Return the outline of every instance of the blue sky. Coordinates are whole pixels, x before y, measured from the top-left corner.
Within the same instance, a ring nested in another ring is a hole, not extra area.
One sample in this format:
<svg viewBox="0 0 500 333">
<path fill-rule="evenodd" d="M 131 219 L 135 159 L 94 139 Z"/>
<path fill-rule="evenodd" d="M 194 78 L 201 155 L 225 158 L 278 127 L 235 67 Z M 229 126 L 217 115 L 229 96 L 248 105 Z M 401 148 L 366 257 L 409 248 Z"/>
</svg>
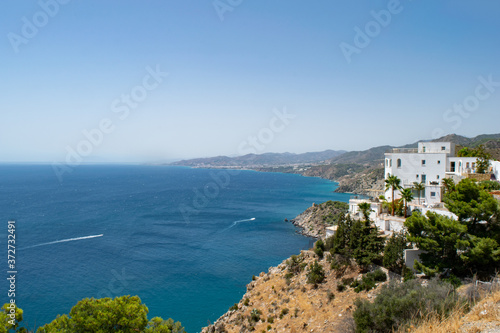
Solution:
<svg viewBox="0 0 500 333">
<path fill-rule="evenodd" d="M 71 151 L 84 162 L 150 162 L 219 155 L 237 155 L 243 151 L 239 148 L 252 137 L 258 140 L 258 152 L 302 152 L 329 149 L 360 150 L 383 144 L 400 145 L 449 133 L 471 136 L 500 132 L 500 83 L 499 3 L 491 1 L 436 1 L 432 0 L 378 1 L 319 0 L 309 3 L 302 1 L 221 0 L 131 1 L 59 0 L 25 1 L 7 0 L 0 14 L 1 89 L 0 162 L 50 162 L 66 160 Z M 276 127 L 276 114 L 284 110 L 294 117 Z M 134 93 L 137 99 L 124 109 L 123 97 Z M 346 44 L 357 51 L 345 57 Z M 150 71 L 165 72 L 155 81 Z M 98 128 L 104 120 L 106 133 Z"/>
</svg>

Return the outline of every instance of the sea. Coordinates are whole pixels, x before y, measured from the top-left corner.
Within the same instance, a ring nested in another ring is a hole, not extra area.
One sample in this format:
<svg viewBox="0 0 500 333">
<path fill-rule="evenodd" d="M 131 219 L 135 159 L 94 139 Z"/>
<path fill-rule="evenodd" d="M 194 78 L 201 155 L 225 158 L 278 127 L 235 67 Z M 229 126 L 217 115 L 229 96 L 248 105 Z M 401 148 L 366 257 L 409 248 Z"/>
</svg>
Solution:
<svg viewBox="0 0 500 333">
<path fill-rule="evenodd" d="M 8 271 L 15 271 L 15 302 L 24 312 L 24 322 L 31 330 L 51 321 L 59 314 L 67 314 L 78 301 L 84 298 L 114 297 L 124 295 L 138 295 L 149 310 L 148 319 L 157 316 L 181 321 L 188 333 L 200 332 L 202 327 L 214 322 L 242 297 L 253 275 L 257 275 L 280 263 L 288 257 L 312 246 L 314 240 L 299 234 L 297 228 L 288 222 L 313 204 L 331 200 L 348 201 L 349 194 L 333 193 L 338 184 L 327 180 L 291 174 L 247 171 L 198 169 L 166 166 L 118 165 L 90 165 L 74 167 L 59 180 L 51 165 L 0 165 L 0 240 L 2 276 L 0 280 L 1 304 L 10 301 Z M 15 267 L 8 267 L 7 257 L 8 221 L 15 221 Z"/>
</svg>

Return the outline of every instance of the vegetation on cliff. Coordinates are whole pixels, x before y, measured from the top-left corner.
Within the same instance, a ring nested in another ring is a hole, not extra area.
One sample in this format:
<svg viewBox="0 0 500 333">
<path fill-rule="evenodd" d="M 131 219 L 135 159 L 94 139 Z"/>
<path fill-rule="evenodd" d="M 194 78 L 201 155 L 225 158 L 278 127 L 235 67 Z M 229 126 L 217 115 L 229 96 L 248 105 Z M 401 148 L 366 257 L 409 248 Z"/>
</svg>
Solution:
<svg viewBox="0 0 500 333">
<path fill-rule="evenodd" d="M 324 237 L 326 231 L 326 227 L 334 225 L 341 215 L 347 214 L 348 208 L 349 207 L 347 203 L 338 201 L 329 201 L 319 204 L 314 204 L 305 211 L 292 220 L 293 224 L 302 229 L 302 234 L 312 237 L 319 238 Z"/>
</svg>

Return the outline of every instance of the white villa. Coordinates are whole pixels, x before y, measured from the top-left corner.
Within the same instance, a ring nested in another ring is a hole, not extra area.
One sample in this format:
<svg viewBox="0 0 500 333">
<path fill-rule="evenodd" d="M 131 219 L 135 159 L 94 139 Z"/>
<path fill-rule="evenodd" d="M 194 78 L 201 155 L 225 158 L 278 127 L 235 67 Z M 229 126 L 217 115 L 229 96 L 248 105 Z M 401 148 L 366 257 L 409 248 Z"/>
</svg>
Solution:
<svg viewBox="0 0 500 333">
<path fill-rule="evenodd" d="M 402 188 L 411 188 L 414 182 L 423 183 L 426 189 L 421 192 L 419 198 L 418 193 L 414 192 L 415 199 L 408 205 L 410 210 L 418 209 L 424 213 L 431 211 L 451 217 L 457 217 L 444 207 L 442 200 L 443 191 L 442 178 L 452 178 L 456 183 L 464 178 L 475 178 L 479 180 L 500 179 L 500 162 L 491 160 L 489 174 L 476 174 L 476 157 L 456 157 L 455 143 L 445 142 L 418 142 L 418 148 L 395 148 L 385 154 L 385 177 L 395 175 L 400 179 Z M 349 200 L 349 211 L 352 216 L 360 216 L 358 204 L 362 202 L 370 202 L 372 211 L 370 217 L 381 231 L 387 234 L 400 231 L 403 227 L 405 218 L 382 213 L 382 204 L 380 200 L 354 197 Z M 387 201 L 392 201 L 392 192 L 389 188 L 384 194 Z M 400 190 L 394 192 L 395 200 L 400 198 Z"/>
</svg>

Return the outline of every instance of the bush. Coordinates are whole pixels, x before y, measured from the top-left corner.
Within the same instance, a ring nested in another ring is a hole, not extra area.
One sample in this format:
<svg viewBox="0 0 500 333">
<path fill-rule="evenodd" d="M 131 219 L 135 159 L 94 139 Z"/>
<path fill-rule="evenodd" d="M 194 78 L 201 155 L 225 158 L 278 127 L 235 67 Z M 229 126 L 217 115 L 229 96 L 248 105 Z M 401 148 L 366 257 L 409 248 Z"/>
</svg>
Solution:
<svg viewBox="0 0 500 333">
<path fill-rule="evenodd" d="M 324 281 L 325 277 L 325 274 L 322 266 L 320 265 L 319 265 L 318 261 L 315 261 L 314 263 L 309 266 L 309 271 L 307 274 L 307 282 L 316 286 Z"/>
<path fill-rule="evenodd" d="M 238 304 L 236 303 L 228 309 L 231 311 L 236 310 L 238 310 Z"/>
<path fill-rule="evenodd" d="M 322 240 L 320 238 L 314 245 L 314 251 L 319 258 L 322 259 L 324 254 L 325 248 L 325 246 Z"/>
<path fill-rule="evenodd" d="M 260 315 L 263 313 L 259 310 L 254 308 L 251 312 L 250 314 L 251 318 L 251 319 L 253 322 L 257 322 L 260 321 Z"/>
<path fill-rule="evenodd" d="M 287 308 L 283 308 L 280 314 L 280 319 L 281 319 L 286 315 L 289 313 L 289 309 Z"/>
<path fill-rule="evenodd" d="M 379 294 L 372 304 L 366 300 L 357 299 L 355 302 L 356 308 L 353 314 L 356 325 L 356 332 L 392 332 L 398 329 L 403 328 L 411 321 L 417 321 L 431 314 L 439 316 L 441 318 L 445 317 L 450 311 L 458 305 L 462 305 L 466 302 L 456 293 L 451 285 L 435 280 L 431 280 L 426 288 L 414 280 L 402 283 L 392 282 L 387 285 L 383 286 Z"/>
<path fill-rule="evenodd" d="M 334 300 L 335 296 L 334 293 L 329 290 L 327 292 L 327 297 L 329 302 L 332 302 L 330 301 Z"/>
<path fill-rule="evenodd" d="M 378 269 L 373 272 L 370 272 L 364 275 L 361 280 L 354 280 L 350 285 L 350 286 L 355 289 L 353 290 L 358 293 L 362 291 L 368 291 L 376 287 L 376 282 L 383 282 L 387 280 L 387 276 L 382 270 Z"/>
<path fill-rule="evenodd" d="M 457 277 L 454 275 L 452 274 L 448 277 L 441 280 L 444 281 L 450 284 L 454 287 L 457 288 L 462 285 L 462 284 L 461 280 Z"/>
<path fill-rule="evenodd" d="M 243 304 L 246 306 L 250 305 L 249 304 L 249 299 L 247 298 L 245 298 Z"/>
<path fill-rule="evenodd" d="M 378 269 L 374 271 L 366 274 L 366 275 L 374 280 L 374 281 L 379 282 L 383 282 L 387 281 L 387 277 L 386 273 L 381 270 L 382 269 Z"/>
<path fill-rule="evenodd" d="M 338 284 L 337 286 L 337 290 L 338 292 L 342 292 L 345 291 L 346 287 L 346 285 L 342 284 Z"/>
<path fill-rule="evenodd" d="M 267 318 L 267 322 L 271 324 L 274 323 L 274 317 L 273 316 L 270 316 Z"/>
<path fill-rule="evenodd" d="M 292 255 L 291 258 L 286 261 L 287 269 L 288 267 L 288 272 L 293 274 L 297 274 L 303 271 L 307 264 L 302 262 L 304 259 L 302 255 Z"/>
</svg>

